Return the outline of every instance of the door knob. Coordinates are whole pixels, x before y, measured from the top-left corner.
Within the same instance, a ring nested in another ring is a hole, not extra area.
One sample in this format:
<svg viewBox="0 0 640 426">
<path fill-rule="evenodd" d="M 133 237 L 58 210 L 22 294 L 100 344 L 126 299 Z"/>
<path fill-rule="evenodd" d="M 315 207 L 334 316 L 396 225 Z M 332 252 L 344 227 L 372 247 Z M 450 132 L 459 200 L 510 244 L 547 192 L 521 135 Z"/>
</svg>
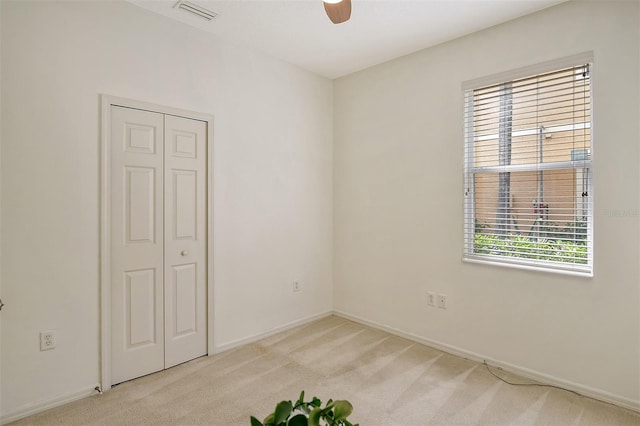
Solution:
<svg viewBox="0 0 640 426">
<path fill-rule="evenodd" d="M 186 256 L 188 255 L 188 251 L 187 250 L 183 250 L 181 253 L 182 256 Z"/>
</svg>

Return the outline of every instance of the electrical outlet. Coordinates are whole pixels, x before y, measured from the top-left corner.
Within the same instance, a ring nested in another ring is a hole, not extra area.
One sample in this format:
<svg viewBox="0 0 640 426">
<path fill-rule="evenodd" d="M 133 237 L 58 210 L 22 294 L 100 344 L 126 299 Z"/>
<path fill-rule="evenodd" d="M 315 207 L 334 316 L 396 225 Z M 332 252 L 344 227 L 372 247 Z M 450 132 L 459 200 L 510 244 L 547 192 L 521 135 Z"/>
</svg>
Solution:
<svg viewBox="0 0 640 426">
<path fill-rule="evenodd" d="M 292 288 L 293 292 L 299 292 L 301 289 L 300 282 L 298 281 L 293 281 L 293 283 Z"/>
<path fill-rule="evenodd" d="M 436 305 L 436 297 L 435 293 L 428 291 L 427 294 L 427 304 L 430 306 L 435 307 Z"/>
<path fill-rule="evenodd" d="M 55 335 L 54 331 L 50 330 L 48 331 L 41 331 L 40 334 L 40 350 L 43 351 L 53 349 L 56 347 Z"/>
<path fill-rule="evenodd" d="M 437 295 L 438 299 L 438 308 L 445 309 L 447 309 L 447 296 L 443 294 L 439 294 Z"/>
</svg>

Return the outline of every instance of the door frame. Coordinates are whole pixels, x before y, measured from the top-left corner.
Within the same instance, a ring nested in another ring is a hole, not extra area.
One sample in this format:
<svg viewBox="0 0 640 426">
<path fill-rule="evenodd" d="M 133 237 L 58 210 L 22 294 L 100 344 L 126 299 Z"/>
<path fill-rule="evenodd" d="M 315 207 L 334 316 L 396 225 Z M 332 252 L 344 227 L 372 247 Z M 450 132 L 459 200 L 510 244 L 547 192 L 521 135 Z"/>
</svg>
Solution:
<svg viewBox="0 0 640 426">
<path fill-rule="evenodd" d="M 214 288 L 213 271 L 213 126 L 214 117 L 212 115 L 114 96 L 101 94 L 100 99 L 101 110 L 100 133 L 100 222 L 100 270 L 99 274 L 100 290 L 100 382 L 102 391 L 108 390 L 112 387 L 111 374 L 111 238 L 111 215 L 110 211 L 111 177 L 110 167 L 111 159 L 111 106 L 117 106 L 171 115 L 202 121 L 206 123 L 207 137 L 206 143 L 207 149 L 207 210 L 205 216 L 207 224 L 207 251 L 206 262 L 207 280 L 206 284 L 207 292 L 206 298 L 207 310 L 207 354 L 211 356 L 214 352 L 213 320 L 214 316 L 213 307 Z"/>
</svg>

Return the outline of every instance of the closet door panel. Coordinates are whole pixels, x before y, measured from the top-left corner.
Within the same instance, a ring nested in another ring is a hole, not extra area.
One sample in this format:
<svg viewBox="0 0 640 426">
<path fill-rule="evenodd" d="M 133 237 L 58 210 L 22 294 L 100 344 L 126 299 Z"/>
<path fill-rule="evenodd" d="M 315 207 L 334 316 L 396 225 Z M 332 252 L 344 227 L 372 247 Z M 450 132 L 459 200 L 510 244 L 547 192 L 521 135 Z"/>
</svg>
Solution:
<svg viewBox="0 0 640 426">
<path fill-rule="evenodd" d="M 163 260 L 164 252 L 163 207 L 164 151 L 164 117 L 160 114 L 127 108 L 111 106 L 111 229 L 111 331 L 112 383 L 116 384 L 124 381 L 160 370 L 164 367 L 164 347 Z"/>
<path fill-rule="evenodd" d="M 165 220 L 164 224 L 165 244 L 165 345 L 166 349 L 165 360 L 166 368 L 206 354 L 207 350 L 206 309 L 206 246 L 206 196 L 207 192 L 206 181 L 207 169 L 206 122 L 167 115 L 165 119 L 165 196 L 164 200 Z"/>
</svg>

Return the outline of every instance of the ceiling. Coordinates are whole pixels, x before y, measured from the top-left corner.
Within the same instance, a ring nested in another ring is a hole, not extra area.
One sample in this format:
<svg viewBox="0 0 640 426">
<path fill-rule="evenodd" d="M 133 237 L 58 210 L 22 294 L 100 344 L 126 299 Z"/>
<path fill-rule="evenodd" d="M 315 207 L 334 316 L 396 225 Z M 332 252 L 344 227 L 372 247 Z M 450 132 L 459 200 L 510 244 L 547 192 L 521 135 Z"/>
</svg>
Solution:
<svg viewBox="0 0 640 426">
<path fill-rule="evenodd" d="M 332 24 L 326 15 L 321 0 L 189 0 L 218 14 L 212 21 L 206 21 L 174 6 L 178 0 L 128 0 L 141 7 L 212 33 L 231 43 L 260 51 L 328 78 L 336 78 L 413 52 L 561 3 L 567 0 L 352 0 L 351 20 L 341 24 Z"/>
</svg>

